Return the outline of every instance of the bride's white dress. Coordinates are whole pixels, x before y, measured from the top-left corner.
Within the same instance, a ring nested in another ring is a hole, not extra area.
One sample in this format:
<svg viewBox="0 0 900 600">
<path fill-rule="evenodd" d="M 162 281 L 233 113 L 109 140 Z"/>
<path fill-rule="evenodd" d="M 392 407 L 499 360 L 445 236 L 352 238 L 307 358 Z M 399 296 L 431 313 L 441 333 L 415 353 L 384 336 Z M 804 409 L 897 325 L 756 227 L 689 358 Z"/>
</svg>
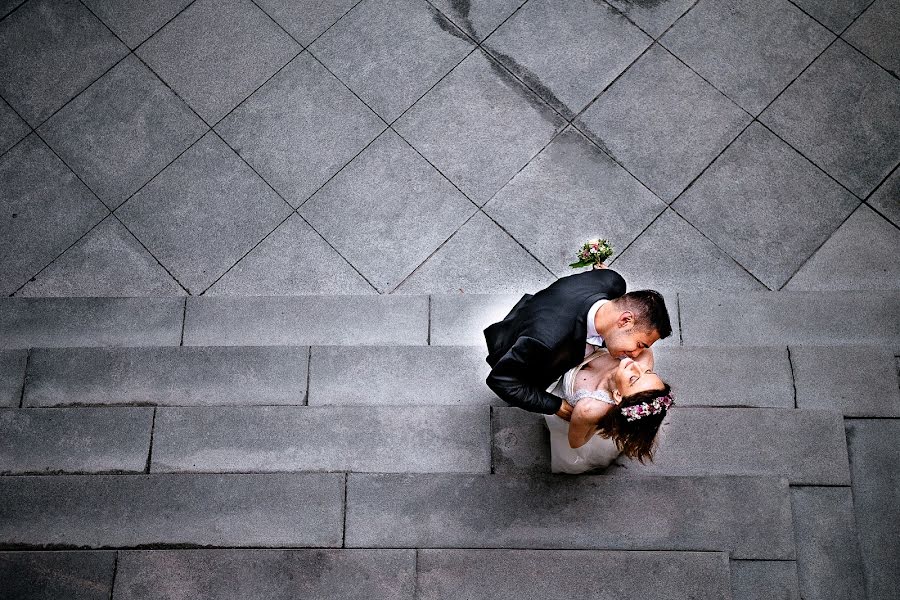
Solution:
<svg viewBox="0 0 900 600">
<path fill-rule="evenodd" d="M 585 445 L 574 449 L 569 446 L 568 437 L 569 422 L 555 415 L 545 415 L 546 424 L 550 433 L 551 463 L 551 472 L 556 473 L 578 474 L 594 469 L 603 468 L 614 462 L 620 453 L 612 439 L 594 435 Z M 574 387 L 576 376 L 582 367 L 606 350 L 598 350 L 585 358 L 581 364 L 565 373 L 559 381 L 552 389 L 548 390 L 573 406 L 582 397 L 591 397 L 612 404 L 616 404 L 604 390 L 582 390 L 576 393 Z"/>
</svg>

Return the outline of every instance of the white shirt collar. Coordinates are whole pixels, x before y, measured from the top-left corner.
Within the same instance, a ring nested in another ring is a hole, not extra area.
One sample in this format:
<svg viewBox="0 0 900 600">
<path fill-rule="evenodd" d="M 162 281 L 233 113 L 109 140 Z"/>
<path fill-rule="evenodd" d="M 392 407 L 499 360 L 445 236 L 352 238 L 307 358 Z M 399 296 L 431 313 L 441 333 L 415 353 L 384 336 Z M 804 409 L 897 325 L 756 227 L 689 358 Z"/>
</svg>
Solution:
<svg viewBox="0 0 900 600">
<path fill-rule="evenodd" d="M 601 299 L 594 303 L 589 310 L 587 316 L 587 326 L 586 339 L 587 343 L 596 346 L 601 346 L 603 343 L 603 338 L 597 331 L 595 325 L 595 317 L 597 312 L 601 306 L 610 301 L 606 299 Z"/>
</svg>

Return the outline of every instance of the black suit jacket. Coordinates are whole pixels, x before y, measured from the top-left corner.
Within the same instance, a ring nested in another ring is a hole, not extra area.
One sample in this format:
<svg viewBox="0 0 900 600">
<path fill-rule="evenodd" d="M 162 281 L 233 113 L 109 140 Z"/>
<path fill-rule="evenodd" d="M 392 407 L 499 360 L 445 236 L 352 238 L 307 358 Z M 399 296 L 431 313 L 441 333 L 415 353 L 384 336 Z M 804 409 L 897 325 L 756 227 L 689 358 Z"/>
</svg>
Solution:
<svg viewBox="0 0 900 600">
<path fill-rule="evenodd" d="M 550 414 L 557 412 L 561 404 L 561 399 L 547 392 L 546 388 L 568 370 L 576 366 L 584 357 L 587 328 L 587 312 L 594 303 L 602 299 L 612 299 L 622 296 L 626 291 L 626 283 L 618 273 L 608 269 L 597 269 L 564 277 L 534 295 L 525 295 L 502 321 L 492 324 L 484 330 L 488 351 L 487 362 L 493 367 L 487 379 L 488 386 L 504 401 L 529 411 Z"/>
</svg>

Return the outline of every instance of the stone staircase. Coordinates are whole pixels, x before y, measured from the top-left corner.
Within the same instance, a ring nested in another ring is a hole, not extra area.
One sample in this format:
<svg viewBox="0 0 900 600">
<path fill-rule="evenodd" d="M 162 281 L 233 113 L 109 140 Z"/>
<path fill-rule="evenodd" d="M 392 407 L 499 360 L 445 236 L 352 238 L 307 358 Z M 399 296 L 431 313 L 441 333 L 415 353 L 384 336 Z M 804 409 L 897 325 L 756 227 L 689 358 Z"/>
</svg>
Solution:
<svg viewBox="0 0 900 600">
<path fill-rule="evenodd" d="M 539 416 L 506 406 L 486 388 L 482 327 L 504 314 L 517 297 L 482 295 L 0 299 L 0 552 L 0 598 L 385 598 L 645 598 L 649 599 L 890 598 L 900 584 L 900 401 L 895 354 L 900 353 L 900 292 L 747 292 L 731 294 L 667 294 L 678 330 L 658 347 L 658 369 L 676 390 L 679 406 L 664 423 L 657 460 L 645 465 L 625 460 L 597 475 L 550 476 L 547 434 Z"/>
</svg>

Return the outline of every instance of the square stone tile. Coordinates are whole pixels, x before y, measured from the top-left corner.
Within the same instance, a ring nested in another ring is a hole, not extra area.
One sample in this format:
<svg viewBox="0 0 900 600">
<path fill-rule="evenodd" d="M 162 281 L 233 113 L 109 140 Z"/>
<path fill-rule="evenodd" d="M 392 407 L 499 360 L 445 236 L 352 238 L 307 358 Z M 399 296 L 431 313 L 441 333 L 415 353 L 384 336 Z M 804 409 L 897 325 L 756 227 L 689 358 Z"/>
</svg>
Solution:
<svg viewBox="0 0 900 600">
<path fill-rule="evenodd" d="M 6 102 L 0 99 L 0 156 L 13 146 L 30 132 L 30 128 L 15 112 Z"/>
<path fill-rule="evenodd" d="M 85 4 L 121 39 L 132 49 L 139 45 L 190 4 L 192 0 L 84 0 Z"/>
<path fill-rule="evenodd" d="M 900 289 L 900 230 L 867 206 L 862 204 L 801 268 L 785 286 L 785 290 L 883 290 Z"/>
<path fill-rule="evenodd" d="M 114 216 L 110 216 L 68 249 L 52 263 L 29 281 L 16 295 L 27 297 L 106 297 L 181 296 L 186 292 L 159 263 Z"/>
<path fill-rule="evenodd" d="M 872 3 L 872 0 L 792 0 L 795 4 L 834 32 L 839 33 L 843 30 Z"/>
<path fill-rule="evenodd" d="M 483 40 L 503 22 L 507 19 L 523 4 L 523 0 L 432 0 L 431 4 L 435 6 L 471 37 L 480 41 Z"/>
<path fill-rule="evenodd" d="M 571 118 L 580 111 L 639 56 L 653 41 L 608 4 L 591 0 L 571 0 L 564 2 L 549 0 L 531 0 L 487 39 L 484 46 L 530 87 L 567 118 Z"/>
<path fill-rule="evenodd" d="M 31 134 L 0 159 L 0 241 L 0 294 L 7 295 L 13 292 L 99 222 L 108 214 L 108 210 L 35 134 Z"/>
<path fill-rule="evenodd" d="M 291 204 L 296 208 L 386 128 L 383 122 L 319 63 L 307 53 L 303 53 L 255 93 L 216 127 L 226 141 Z"/>
<path fill-rule="evenodd" d="M 485 205 L 485 211 L 509 233 L 558 276 L 570 275 L 573 271 L 568 265 L 575 260 L 576 250 L 587 240 L 598 237 L 609 239 L 615 249 L 622 249 L 634 240 L 666 206 L 628 173 L 574 129 L 569 128 L 556 138 Z"/>
<path fill-rule="evenodd" d="M 34 0 L 25 4 L 0 23 L 0 93 L 32 127 L 36 126 L 80 92 L 124 56 L 129 51 L 77 0 Z"/>
<path fill-rule="evenodd" d="M 758 115 L 833 39 L 834 35 L 786 0 L 701 0 L 693 9 L 676 23 L 660 40 L 663 44 L 713 85 L 754 115 Z"/>
<path fill-rule="evenodd" d="M 480 211 L 408 278 L 396 290 L 401 293 L 460 293 L 471 294 L 532 292 L 545 287 L 555 280 L 551 273 L 524 250 L 505 232 Z"/>
<path fill-rule="evenodd" d="M 223 295 L 240 296 L 272 296 L 354 294 L 374 294 L 378 292 L 346 260 L 298 215 L 292 215 L 237 263 L 204 294 L 208 296 Z"/>
<path fill-rule="evenodd" d="M 646 0 L 642 1 L 628 0 L 607 0 L 609 4 L 619 10 L 644 31 L 655 38 L 660 36 L 680 17 L 695 4 L 696 0 Z"/>
<path fill-rule="evenodd" d="M 23 4 L 25 0 L 0 0 L 0 19 L 6 16 L 22 4 Z"/>
<path fill-rule="evenodd" d="M 735 291 L 742 290 L 765 290 L 766 288 L 728 255 L 673 211 L 667 210 L 623 252 L 614 258 L 611 266 L 625 277 L 630 289 L 642 289 L 646 288 L 690 291 L 703 290 Z"/>
<path fill-rule="evenodd" d="M 900 35 L 896 35 L 900 28 L 900 3 L 895 0 L 876 0 L 849 28 L 841 37 L 846 40 L 896 76 L 900 78 Z"/>
<path fill-rule="evenodd" d="M 732 600 L 800 600 L 797 566 L 796 561 L 753 561 L 731 560 L 729 566 L 731 577 Z"/>
<path fill-rule="evenodd" d="M 362 2 L 313 43 L 308 49 L 342 81 L 385 120 L 391 122 L 423 95 L 473 49 L 473 42 L 423 0 L 384 0 L 375 2 Z"/>
<path fill-rule="evenodd" d="M 685 66 L 659 45 L 654 45 L 579 117 L 579 123 L 605 150 L 665 201 L 670 202 L 740 133 L 751 119 L 747 113 Z"/>
<path fill-rule="evenodd" d="M 318 0 L 255 0 L 255 3 L 288 32 L 295 40 L 304 45 L 308 45 L 348 12 L 354 6 L 361 0 L 330 0 L 326 1 Z"/>
<path fill-rule="evenodd" d="M 300 46 L 250 0 L 198 0 L 137 49 L 138 55 L 210 124 L 217 122 L 294 57 L 300 50 Z"/>
<path fill-rule="evenodd" d="M 0 350 L 0 407 L 7 407 L 14 408 L 19 406 L 23 396 L 23 389 L 28 351 L 23 349 L 17 350 Z"/>
<path fill-rule="evenodd" d="M 471 199 L 481 206 L 486 202 L 548 142 L 566 123 L 553 110 L 492 59 L 477 51 L 470 55 L 397 122 L 394 128 Z"/>
<path fill-rule="evenodd" d="M 290 213 L 290 208 L 213 133 L 209 133 L 117 211 L 117 216 L 190 293 L 197 294 L 203 291 L 279 224 Z"/>
<path fill-rule="evenodd" d="M 896 226 L 900 227 L 900 168 L 896 168 L 894 171 L 868 199 L 867 203 L 893 222 Z"/>
<path fill-rule="evenodd" d="M 299 209 L 300 214 L 382 293 L 391 291 L 444 242 L 478 209 L 393 131 L 388 130 L 378 138 Z"/>
<path fill-rule="evenodd" d="M 778 290 L 826 239 L 858 204 L 858 200 L 761 125 L 753 123 L 672 206 L 680 214 L 769 288 Z"/>
<path fill-rule="evenodd" d="M 46 122 L 39 130 L 42 137 L 110 208 L 117 207 L 201 136 L 209 128 L 135 56 L 131 54 Z"/>
<path fill-rule="evenodd" d="M 900 82 L 843 41 L 839 39 L 760 116 L 760 120 L 793 146 L 860 197 L 865 198 L 891 171 L 900 161 Z"/>
<path fill-rule="evenodd" d="M 112 593 L 116 556 L 115 552 L 56 551 L 52 552 L 0 552 L 0 586 L 6 598 L 21 600 L 47 600 L 64 598 L 68 600 L 108 600 Z"/>
</svg>

